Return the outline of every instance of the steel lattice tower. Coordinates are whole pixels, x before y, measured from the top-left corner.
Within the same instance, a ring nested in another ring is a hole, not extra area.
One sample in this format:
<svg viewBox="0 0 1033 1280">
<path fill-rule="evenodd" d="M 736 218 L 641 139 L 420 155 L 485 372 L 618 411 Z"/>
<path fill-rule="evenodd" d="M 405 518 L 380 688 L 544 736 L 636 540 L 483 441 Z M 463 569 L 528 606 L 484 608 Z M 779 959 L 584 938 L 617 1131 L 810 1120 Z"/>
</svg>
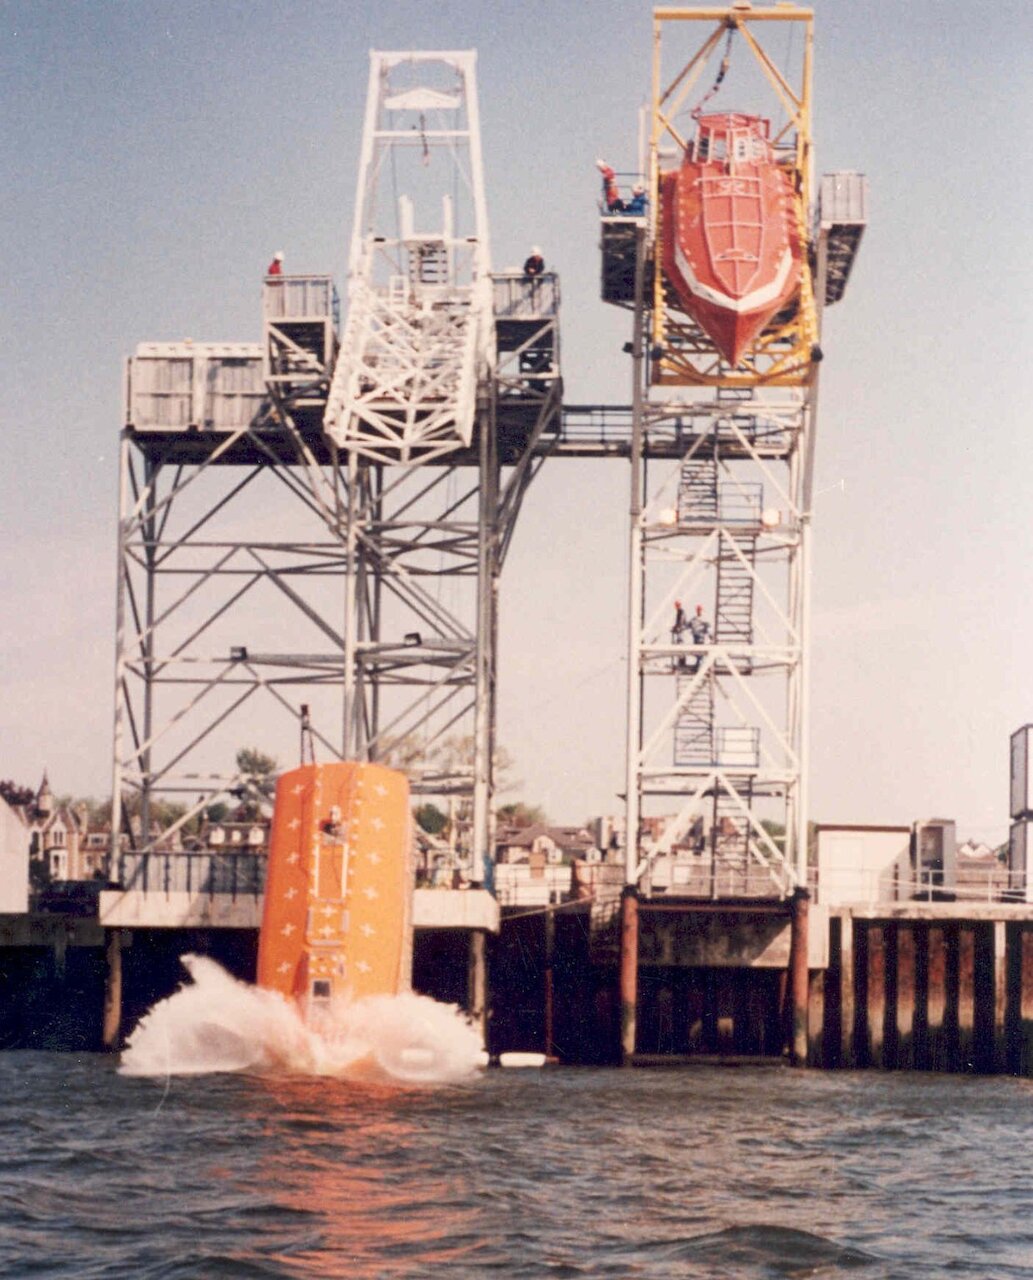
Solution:
<svg viewBox="0 0 1033 1280">
<path fill-rule="evenodd" d="M 151 822 L 157 796 L 190 797 L 179 828 L 218 797 L 246 790 L 249 779 L 197 762 L 232 729 L 239 735 L 249 707 L 272 700 L 295 726 L 304 697 L 313 740 L 330 756 L 396 760 L 406 766 L 417 794 L 454 797 L 465 823 L 469 878 L 483 881 L 491 849 L 498 579 L 524 494 L 542 458 L 541 441 L 559 430 L 561 398 L 556 276 L 491 275 L 473 53 L 372 53 L 348 286 L 348 316 L 339 344 L 333 283 L 319 276 L 269 276 L 264 283 L 264 342 L 254 345 L 143 344 L 129 363 L 121 483 L 114 779 L 116 809 L 124 790 L 140 792 L 142 817 L 132 842 L 145 850 L 173 837 L 174 829 Z"/>
<path fill-rule="evenodd" d="M 840 219 L 834 208 L 815 221 L 811 144 L 811 11 L 787 5 L 757 11 L 742 3 L 726 9 L 656 9 L 650 148 L 644 166 L 650 198 L 649 217 L 602 217 L 603 298 L 632 310 L 634 324 L 629 579 L 626 883 L 647 897 L 659 891 L 706 897 L 785 897 L 806 882 L 809 574 L 821 306 L 840 297 L 863 222 Z M 807 246 L 797 303 L 770 322 L 737 367 L 728 366 L 706 333 L 683 309 L 660 264 L 659 176 L 662 158 L 684 152 L 687 102 L 723 44 L 726 58 L 714 87 L 724 78 L 733 37 L 759 88 L 766 85 L 783 120 L 773 142 L 793 176 L 796 216 Z M 789 26 L 802 36 L 797 76 L 769 53 L 770 32 Z M 705 643 L 693 644 L 671 624 L 681 602 L 688 611 L 701 604 L 710 627 Z M 650 818 L 650 809 L 667 811 L 665 822 Z M 678 53 L 671 67 L 668 42 Z"/>
</svg>

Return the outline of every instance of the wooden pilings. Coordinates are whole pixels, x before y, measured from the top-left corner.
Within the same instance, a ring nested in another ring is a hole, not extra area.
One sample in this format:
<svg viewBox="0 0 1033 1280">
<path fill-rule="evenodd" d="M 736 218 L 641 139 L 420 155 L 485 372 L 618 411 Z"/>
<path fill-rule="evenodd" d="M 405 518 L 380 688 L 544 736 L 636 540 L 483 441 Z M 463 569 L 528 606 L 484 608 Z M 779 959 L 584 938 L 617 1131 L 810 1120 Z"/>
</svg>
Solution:
<svg viewBox="0 0 1033 1280">
<path fill-rule="evenodd" d="M 794 892 L 792 901 L 790 955 L 790 978 L 789 983 L 791 1003 L 790 1059 L 793 1066 L 806 1066 L 808 1058 L 808 1019 L 810 1000 L 808 961 L 808 941 L 809 895 L 806 889 L 800 888 Z"/>
<path fill-rule="evenodd" d="M 831 1066 L 1033 1075 L 1033 920 L 965 916 L 945 913 L 883 918 L 843 913 L 833 919 L 831 965 L 824 978 L 826 1022 L 821 1039 L 820 1065 Z"/>
<path fill-rule="evenodd" d="M 102 1034 L 102 1043 L 105 1050 L 116 1051 L 120 1048 L 122 1032 L 122 937 L 120 929 L 110 929 L 106 931 L 105 948 L 105 977 Z"/>
<path fill-rule="evenodd" d="M 630 1065 L 635 1054 L 637 1034 L 638 958 L 639 926 L 638 897 L 634 886 L 626 886 L 621 901 L 620 962 L 620 1045 L 622 1065 Z"/>
<path fill-rule="evenodd" d="M 469 933 L 469 942 L 467 976 L 467 1012 L 471 1020 L 481 1031 L 483 1039 L 486 1029 L 487 992 L 486 937 L 481 929 L 472 929 Z"/>
</svg>

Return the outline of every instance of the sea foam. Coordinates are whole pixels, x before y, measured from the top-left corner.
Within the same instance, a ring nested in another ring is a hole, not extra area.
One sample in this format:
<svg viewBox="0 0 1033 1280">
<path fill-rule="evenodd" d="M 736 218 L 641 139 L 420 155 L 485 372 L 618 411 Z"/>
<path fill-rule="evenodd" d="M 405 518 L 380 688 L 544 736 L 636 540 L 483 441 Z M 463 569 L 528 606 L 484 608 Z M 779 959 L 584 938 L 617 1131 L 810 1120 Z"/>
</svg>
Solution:
<svg viewBox="0 0 1033 1280">
<path fill-rule="evenodd" d="M 139 1077 L 263 1071 L 339 1076 L 375 1074 L 381 1078 L 410 1082 L 450 1082 L 470 1077 L 483 1062 L 480 1034 L 459 1010 L 414 993 L 373 997 L 341 1007 L 317 1029 L 306 1025 L 295 1006 L 278 994 L 236 980 L 211 958 L 188 954 L 181 959 L 192 980 L 150 1009 L 131 1034 L 121 1059 L 120 1073 Z"/>
</svg>

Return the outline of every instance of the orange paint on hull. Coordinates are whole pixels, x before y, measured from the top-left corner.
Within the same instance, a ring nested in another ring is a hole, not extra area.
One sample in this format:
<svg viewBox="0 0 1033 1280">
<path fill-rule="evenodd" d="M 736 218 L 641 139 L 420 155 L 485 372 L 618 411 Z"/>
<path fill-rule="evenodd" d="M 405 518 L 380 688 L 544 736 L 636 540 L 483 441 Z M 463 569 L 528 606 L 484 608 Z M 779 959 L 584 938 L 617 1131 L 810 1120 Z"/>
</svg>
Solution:
<svg viewBox="0 0 1033 1280">
<path fill-rule="evenodd" d="M 661 174 L 662 235 L 661 256 L 664 271 L 686 312 L 698 323 L 727 362 L 736 367 L 770 322 L 799 292 L 802 245 L 796 221 L 791 174 L 776 160 L 768 138 L 768 122 L 756 117 L 725 114 L 700 117 L 696 138 L 679 169 Z"/>
<path fill-rule="evenodd" d="M 409 791 L 406 776 L 376 764 L 348 762 L 302 766 L 281 776 L 277 786 L 258 959 L 258 985 L 298 1001 L 304 1016 L 311 1021 L 332 1004 L 409 989 L 412 884 L 409 860 Z"/>
</svg>

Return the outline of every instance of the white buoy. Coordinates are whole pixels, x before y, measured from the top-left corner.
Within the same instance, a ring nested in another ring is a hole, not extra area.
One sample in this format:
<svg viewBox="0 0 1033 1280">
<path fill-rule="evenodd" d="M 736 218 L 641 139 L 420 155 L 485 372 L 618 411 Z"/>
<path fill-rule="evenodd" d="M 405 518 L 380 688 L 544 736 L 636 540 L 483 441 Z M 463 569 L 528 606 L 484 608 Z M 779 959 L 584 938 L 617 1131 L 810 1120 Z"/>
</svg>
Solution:
<svg viewBox="0 0 1033 1280">
<path fill-rule="evenodd" d="M 529 1052 L 506 1052 L 499 1055 L 499 1065 L 504 1068 L 542 1068 L 547 1060 L 547 1055 L 543 1053 Z"/>
</svg>

